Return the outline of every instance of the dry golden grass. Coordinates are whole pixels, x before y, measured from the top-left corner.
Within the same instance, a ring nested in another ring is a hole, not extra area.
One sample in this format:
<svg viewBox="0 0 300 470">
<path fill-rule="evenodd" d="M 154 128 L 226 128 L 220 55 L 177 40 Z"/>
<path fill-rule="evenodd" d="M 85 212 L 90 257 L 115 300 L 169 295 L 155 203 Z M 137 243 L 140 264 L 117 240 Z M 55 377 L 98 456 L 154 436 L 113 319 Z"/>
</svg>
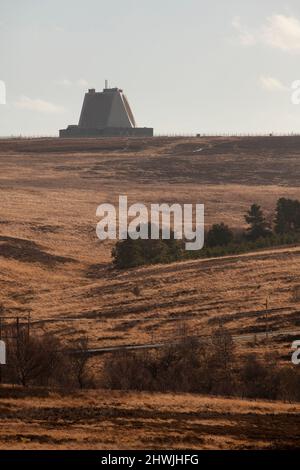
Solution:
<svg viewBox="0 0 300 470">
<path fill-rule="evenodd" d="M 128 392 L 108 392 L 100 391 L 87 391 L 64 397 L 54 393 L 45 398 L 28 398 L 0 399 L 0 449 L 143 449 L 282 449 L 299 447 L 300 405 L 293 405 L 276 402 L 248 401 L 183 394 L 136 393 Z"/>
<path fill-rule="evenodd" d="M 31 312 L 32 327 L 38 330 L 53 331 L 67 342 L 86 333 L 92 346 L 99 346 L 167 340 L 175 335 L 183 321 L 197 334 L 208 334 L 220 321 L 236 335 L 243 352 L 276 349 L 283 356 L 289 356 L 291 339 L 287 334 L 265 341 L 265 331 L 300 331 L 300 298 L 297 294 L 300 284 L 299 260 L 300 247 L 281 248 L 219 259 L 199 260 L 120 271 L 112 270 L 110 254 L 113 242 L 99 242 L 96 236 L 96 207 L 103 202 L 117 202 L 118 194 L 127 194 L 130 203 L 141 201 L 148 204 L 156 202 L 205 203 L 207 225 L 222 221 L 237 229 L 244 225 L 243 214 L 254 201 L 261 204 L 269 218 L 279 197 L 300 198 L 300 137 L 288 138 L 135 139 L 85 140 L 78 141 L 53 139 L 0 141 L 0 278 L 1 298 L 6 314 L 24 315 Z M 0 399 L 1 414 L 0 447 L 5 448 L 224 448 L 270 448 L 299 446 L 299 407 L 277 403 L 250 402 L 200 397 L 189 395 L 89 392 L 68 397 L 52 395 L 47 398 Z M 272 310 L 266 319 L 264 312 L 266 297 Z M 137 284 L 140 288 L 140 296 L 132 292 Z M 240 334 L 250 334 L 242 341 Z M 38 323 L 46 318 L 52 322 Z"/>
<path fill-rule="evenodd" d="M 300 329 L 298 316 L 299 302 L 294 293 L 299 285 L 299 248 L 287 248 L 217 260 L 195 261 L 118 272 L 111 269 L 110 254 L 113 242 L 99 242 L 95 233 L 97 205 L 103 202 L 116 202 L 119 194 L 127 194 L 130 202 L 142 201 L 148 203 L 159 201 L 189 203 L 204 202 L 206 207 L 206 224 L 222 220 L 234 227 L 242 227 L 244 211 L 254 202 L 260 203 L 270 217 L 277 199 L 282 196 L 300 198 L 299 176 L 300 170 L 300 138 L 286 138 L 136 139 L 88 140 L 84 141 L 52 139 L 0 141 L 0 187 L 2 204 L 0 210 L 1 299 L 8 313 L 20 314 L 30 311 L 32 320 L 74 318 L 79 320 L 55 323 L 35 324 L 35 328 L 51 329 L 67 340 L 87 333 L 93 346 L 167 339 L 178 327 L 177 317 L 183 318 L 196 332 L 208 333 L 220 320 L 235 333 L 265 333 L 267 320 L 270 330 Z M 290 343 L 282 341 L 275 342 L 282 353 L 289 354 Z M 263 311 L 267 296 L 272 310 L 267 319 Z M 136 297 L 132 291 L 138 283 L 142 294 Z"/>
</svg>

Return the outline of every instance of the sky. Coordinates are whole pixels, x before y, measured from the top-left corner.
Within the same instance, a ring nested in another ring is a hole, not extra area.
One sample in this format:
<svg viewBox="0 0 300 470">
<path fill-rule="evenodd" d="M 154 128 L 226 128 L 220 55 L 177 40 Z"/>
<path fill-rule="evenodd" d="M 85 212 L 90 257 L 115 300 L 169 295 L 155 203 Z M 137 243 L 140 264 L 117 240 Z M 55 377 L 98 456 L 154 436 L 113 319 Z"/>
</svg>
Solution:
<svg viewBox="0 0 300 470">
<path fill-rule="evenodd" d="M 128 98 L 139 126 L 154 127 L 156 134 L 300 132 L 300 104 L 292 103 L 292 84 L 300 78 L 300 0 L 252 0 L 247 2 L 238 0 L 52 0 L 0 0 L 0 103 L 4 100 L 3 93 L 4 83 L 6 90 L 6 103 L 0 105 L 0 136 L 19 135 L 58 135 L 58 130 L 70 124 L 77 124 L 84 95 L 88 88 L 102 89 L 107 78 L 111 87 L 117 86 L 123 89 Z"/>
</svg>

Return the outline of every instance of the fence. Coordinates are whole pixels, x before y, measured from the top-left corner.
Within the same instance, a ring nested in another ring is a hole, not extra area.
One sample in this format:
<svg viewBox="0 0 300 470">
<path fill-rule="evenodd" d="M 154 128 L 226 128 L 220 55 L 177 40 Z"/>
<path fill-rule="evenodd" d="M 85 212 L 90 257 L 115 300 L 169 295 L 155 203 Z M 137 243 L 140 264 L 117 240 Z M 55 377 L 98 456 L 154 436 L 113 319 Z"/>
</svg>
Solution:
<svg viewBox="0 0 300 470">
<path fill-rule="evenodd" d="M 198 137 L 205 138 L 230 138 L 235 137 L 246 138 L 257 137 L 255 138 L 264 137 L 299 137 L 300 133 L 296 132 L 282 133 L 284 132 L 266 132 L 258 133 L 227 132 L 208 132 L 204 131 L 202 132 L 174 132 L 176 133 L 168 132 L 155 132 L 153 137 L 160 138 L 194 138 Z M 31 135 L 23 135 L 0 136 L 0 140 L 7 140 L 11 139 L 16 140 L 47 139 L 59 139 L 59 136 L 57 134 L 47 135 L 42 135 L 37 134 Z M 92 137 L 98 139 L 107 138 L 109 137 Z M 146 137 L 141 137 L 139 138 L 144 139 Z M 135 135 L 134 139 L 138 138 Z"/>
</svg>

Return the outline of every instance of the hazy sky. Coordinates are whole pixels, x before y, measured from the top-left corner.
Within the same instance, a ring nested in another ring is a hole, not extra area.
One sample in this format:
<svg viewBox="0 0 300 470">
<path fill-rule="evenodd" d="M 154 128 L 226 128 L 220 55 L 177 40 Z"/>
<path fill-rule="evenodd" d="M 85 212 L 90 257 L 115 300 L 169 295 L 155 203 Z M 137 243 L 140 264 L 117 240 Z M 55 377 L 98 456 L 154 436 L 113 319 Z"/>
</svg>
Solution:
<svg viewBox="0 0 300 470">
<path fill-rule="evenodd" d="M 7 105 L 0 104 L 0 135 L 27 135 L 57 134 L 58 129 L 77 123 L 85 90 L 90 86 L 101 90 L 107 77 L 111 86 L 118 86 L 124 89 L 140 126 L 154 126 L 156 133 L 300 131 L 300 106 L 291 104 L 291 83 L 300 78 L 300 0 L 253 0 L 249 1 L 233 0 L 45 0 L 0 0 L 0 80 L 5 81 L 7 92 Z"/>
</svg>

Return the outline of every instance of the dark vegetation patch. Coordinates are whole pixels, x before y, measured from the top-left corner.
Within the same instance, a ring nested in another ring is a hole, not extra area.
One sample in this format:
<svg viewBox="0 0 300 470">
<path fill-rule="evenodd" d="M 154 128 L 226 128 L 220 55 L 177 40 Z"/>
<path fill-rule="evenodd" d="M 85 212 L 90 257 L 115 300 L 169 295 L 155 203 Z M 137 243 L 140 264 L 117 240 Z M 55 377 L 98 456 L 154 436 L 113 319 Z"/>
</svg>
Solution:
<svg viewBox="0 0 300 470">
<path fill-rule="evenodd" d="M 9 298 L 10 298 L 17 301 L 19 303 L 24 304 L 28 303 L 34 299 L 35 295 L 34 291 L 31 289 L 18 289 L 18 291 L 12 292 L 9 293 Z"/>
<path fill-rule="evenodd" d="M 39 139 L 4 139 L 0 140 L 0 151 L 11 151 L 21 153 L 64 153 L 68 152 L 72 153 L 93 152 L 106 152 L 127 150 L 128 151 L 140 151 L 153 146 L 160 146 L 165 142 L 169 142 L 171 139 L 164 139 L 118 138 L 90 138 L 70 139 L 48 138 L 43 138 Z"/>
<path fill-rule="evenodd" d="M 9 443 L 12 442 L 28 443 L 30 442 L 34 443 L 47 444 L 60 444 L 72 442 L 77 442 L 77 440 L 76 439 L 68 438 L 58 439 L 60 438 L 55 438 L 51 436 L 40 434 L 28 434 L 30 433 L 23 434 L 17 433 L 19 434 L 6 435 L 4 436 L 0 434 L 0 441 Z"/>
<path fill-rule="evenodd" d="M 94 279 L 98 279 L 103 277 L 103 272 L 106 271 L 107 271 L 107 263 L 94 263 L 96 264 L 91 264 L 86 271 L 85 275 L 86 275 L 87 278 Z"/>
<path fill-rule="evenodd" d="M 213 395 L 234 396 L 246 398 L 296 401 L 300 401 L 300 371 L 297 367 L 290 365 L 281 366 L 277 353 L 266 355 L 260 358 L 255 354 L 249 354 L 242 358 L 236 350 L 236 346 L 230 333 L 225 328 L 221 327 L 213 331 L 212 335 L 204 342 L 196 336 L 181 336 L 180 340 L 158 350 L 138 351 L 122 351 L 117 354 L 105 357 L 103 372 L 104 386 L 109 389 L 146 391 L 199 393 L 205 395 Z"/>
<path fill-rule="evenodd" d="M 60 263 L 62 264 L 75 261 L 74 259 L 66 257 L 51 254 L 43 250 L 43 248 L 39 245 L 33 241 L 29 240 L 5 236 L 0 236 L 0 256 L 8 259 L 12 259 L 23 262 L 30 263 L 38 263 L 48 267 L 53 267 Z"/>
<path fill-rule="evenodd" d="M 161 227 L 159 230 L 158 239 L 151 238 L 153 227 L 150 223 L 141 225 L 137 228 L 137 232 L 145 231 L 146 236 L 132 239 L 130 236 L 126 239 L 118 241 L 112 249 L 113 265 L 119 269 L 127 269 L 143 265 L 160 264 L 165 264 L 174 262 L 200 258 L 221 257 L 251 252 L 266 248 L 285 246 L 297 246 L 300 242 L 300 201 L 283 198 L 279 198 L 277 202 L 273 223 L 267 221 L 261 208 L 258 204 L 253 204 L 244 216 L 247 226 L 246 230 L 241 230 L 235 233 L 227 225 L 222 222 L 213 225 L 204 235 L 204 245 L 202 249 L 189 251 L 184 249 L 185 240 L 176 240 L 174 232 L 170 229 L 169 239 L 164 239 Z M 298 293 L 294 292 L 294 299 L 298 299 Z"/>
<path fill-rule="evenodd" d="M 43 398 L 47 397 L 50 395 L 50 391 L 45 388 L 41 387 L 28 387 L 26 388 L 18 386 L 9 386 L 8 385 L 0 387 L 0 398 L 4 399 L 7 398 L 20 399 L 28 397 L 32 397 Z M 3 410 L 1 408 L 1 415 L 2 417 L 2 412 Z"/>
<path fill-rule="evenodd" d="M 57 233 L 62 230 L 62 227 L 58 225 L 51 225 L 47 224 L 43 225 L 39 225 L 31 224 L 31 230 L 42 233 Z"/>
</svg>

